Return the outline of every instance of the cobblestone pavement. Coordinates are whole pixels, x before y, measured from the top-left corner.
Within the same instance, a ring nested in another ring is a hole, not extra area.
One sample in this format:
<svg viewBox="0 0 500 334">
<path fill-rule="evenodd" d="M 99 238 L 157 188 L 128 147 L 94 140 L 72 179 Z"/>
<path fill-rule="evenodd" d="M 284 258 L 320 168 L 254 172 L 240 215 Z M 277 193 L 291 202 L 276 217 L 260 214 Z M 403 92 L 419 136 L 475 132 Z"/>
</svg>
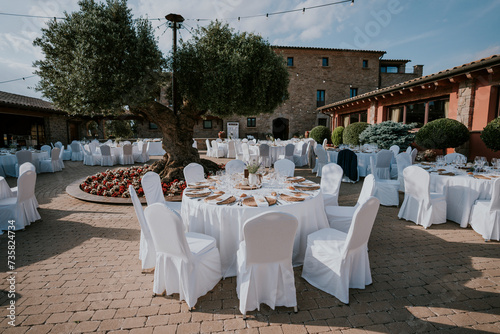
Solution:
<svg viewBox="0 0 500 334">
<path fill-rule="evenodd" d="M 464 229 L 452 222 L 424 229 L 410 222 L 398 220 L 396 207 L 381 207 L 368 245 L 374 283 L 363 290 L 350 289 L 350 305 L 344 305 L 334 297 L 311 286 L 301 276 L 301 267 L 294 269 L 299 311 L 296 315 L 290 308 L 278 307 L 274 311 L 263 304 L 259 312 L 250 312 L 246 322 L 239 312 L 235 278 L 222 279 L 212 291 L 199 299 L 195 310 L 189 312 L 186 303 L 178 301 L 178 295 L 152 297 L 153 274 L 142 274 L 138 257 L 140 229 L 132 206 L 89 203 L 74 199 L 65 193 L 66 186 L 76 180 L 106 168 L 85 166 L 80 162 L 67 162 L 63 172 L 38 175 L 36 190 L 42 219 L 16 234 L 16 264 L 15 287 L 18 297 L 15 307 L 15 327 L 9 326 L 8 310 L 7 235 L 0 236 L 0 305 L 0 333 L 71 333 L 90 332 L 113 333 L 312 333 L 330 332 L 345 333 L 406 333 L 423 332 L 458 333 L 500 333 L 500 242 L 486 242 L 470 228 Z M 342 183 L 340 205 L 353 205 L 356 201 L 362 182 L 355 184 Z M 317 181 L 309 169 L 300 168 L 295 173 Z M 9 184 L 13 186 L 16 180 L 8 177 Z"/>
</svg>

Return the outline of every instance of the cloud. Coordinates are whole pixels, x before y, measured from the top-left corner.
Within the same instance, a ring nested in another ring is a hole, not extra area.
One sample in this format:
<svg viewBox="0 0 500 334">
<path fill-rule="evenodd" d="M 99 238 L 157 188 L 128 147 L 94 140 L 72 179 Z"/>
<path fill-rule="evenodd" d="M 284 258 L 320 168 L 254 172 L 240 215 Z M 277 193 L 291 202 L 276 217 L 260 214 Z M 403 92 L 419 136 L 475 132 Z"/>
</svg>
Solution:
<svg viewBox="0 0 500 334">
<path fill-rule="evenodd" d="M 478 60 L 484 58 L 489 57 L 495 54 L 500 54 L 500 44 L 496 45 L 494 45 L 487 47 L 487 48 L 477 52 L 473 55 L 474 59 L 472 60 Z"/>
</svg>

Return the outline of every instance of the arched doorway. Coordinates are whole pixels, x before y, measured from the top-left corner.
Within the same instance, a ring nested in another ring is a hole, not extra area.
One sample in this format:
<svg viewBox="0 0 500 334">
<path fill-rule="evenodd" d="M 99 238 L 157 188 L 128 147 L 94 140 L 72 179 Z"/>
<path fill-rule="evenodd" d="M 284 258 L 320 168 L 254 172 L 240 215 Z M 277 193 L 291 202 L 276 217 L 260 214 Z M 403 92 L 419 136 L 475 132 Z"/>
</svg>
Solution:
<svg viewBox="0 0 500 334">
<path fill-rule="evenodd" d="M 286 140 L 289 139 L 289 120 L 285 118 L 277 118 L 273 120 L 273 130 L 272 128 L 273 137 L 276 139 Z"/>
</svg>

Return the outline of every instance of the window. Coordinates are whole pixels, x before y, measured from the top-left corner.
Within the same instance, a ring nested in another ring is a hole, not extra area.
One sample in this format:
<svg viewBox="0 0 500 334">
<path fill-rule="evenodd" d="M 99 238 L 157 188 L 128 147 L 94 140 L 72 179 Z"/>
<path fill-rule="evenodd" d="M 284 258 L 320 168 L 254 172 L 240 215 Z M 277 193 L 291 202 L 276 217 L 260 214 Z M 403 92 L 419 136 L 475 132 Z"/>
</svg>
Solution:
<svg viewBox="0 0 500 334">
<path fill-rule="evenodd" d="M 203 129 L 212 129 L 212 120 L 204 120 L 203 123 Z"/>
<path fill-rule="evenodd" d="M 317 90 L 317 107 L 320 107 L 325 105 L 325 90 Z"/>
<path fill-rule="evenodd" d="M 368 68 L 368 60 L 363 60 L 362 63 L 362 67 L 364 68 Z"/>
<path fill-rule="evenodd" d="M 327 57 L 323 57 L 322 60 L 322 66 L 324 67 L 328 67 L 329 65 L 329 58 Z"/>
<path fill-rule="evenodd" d="M 325 118 L 318 118 L 318 126 L 327 126 L 327 119 Z"/>
<path fill-rule="evenodd" d="M 367 111 L 360 111 L 348 114 L 342 116 L 342 123 L 344 127 L 357 122 L 367 122 Z"/>
<path fill-rule="evenodd" d="M 449 101 L 447 100 L 439 100 L 435 101 L 432 101 L 428 102 L 429 106 L 428 118 L 427 122 L 442 118 L 446 118 L 448 115 L 448 107 Z"/>
<path fill-rule="evenodd" d="M 419 128 L 424 125 L 425 119 L 425 103 L 416 103 L 412 104 L 408 104 L 407 106 L 406 115 L 406 124 L 413 123 L 417 123 L 417 128 Z"/>
<path fill-rule="evenodd" d="M 250 117 L 252 118 L 247 118 L 247 127 L 256 127 L 256 118 L 254 117 Z"/>
<path fill-rule="evenodd" d="M 288 67 L 294 66 L 294 58 L 292 57 L 287 57 L 287 66 L 290 66 Z"/>
<path fill-rule="evenodd" d="M 350 96 L 351 98 L 357 96 L 358 94 L 358 88 L 352 88 L 351 86 L 350 91 Z"/>
<path fill-rule="evenodd" d="M 381 66 L 380 69 L 381 72 L 384 73 L 398 73 L 399 71 L 397 66 Z"/>
<path fill-rule="evenodd" d="M 398 123 L 403 122 L 403 113 L 404 109 L 402 106 L 398 106 L 396 107 L 390 107 L 388 108 L 387 119 L 389 121 L 397 122 Z"/>
<path fill-rule="evenodd" d="M 149 125 L 149 129 L 158 129 L 158 127 L 155 123 L 151 123 L 150 121 Z"/>
</svg>

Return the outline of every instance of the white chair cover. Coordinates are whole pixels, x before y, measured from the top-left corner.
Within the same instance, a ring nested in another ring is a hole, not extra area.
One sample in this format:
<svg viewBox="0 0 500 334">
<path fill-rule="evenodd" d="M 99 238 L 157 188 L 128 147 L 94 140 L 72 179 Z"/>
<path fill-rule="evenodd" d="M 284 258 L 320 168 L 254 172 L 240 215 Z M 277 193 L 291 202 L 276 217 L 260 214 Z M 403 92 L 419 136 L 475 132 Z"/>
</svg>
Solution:
<svg viewBox="0 0 500 334">
<path fill-rule="evenodd" d="M 345 304 L 349 304 L 349 288 L 363 289 L 372 282 L 367 245 L 379 207 L 379 200 L 371 196 L 367 201 L 360 205 L 353 214 L 352 222 L 347 233 L 333 229 L 323 229 L 310 234 L 307 239 L 307 245 L 303 268 L 302 277 L 315 287 L 334 296 Z"/>
<path fill-rule="evenodd" d="M 29 171 L 36 173 L 36 171 L 35 167 L 32 163 L 28 162 L 26 162 L 21 165 L 19 169 L 19 173 L 21 176 L 24 172 Z M 18 186 L 10 188 L 10 189 L 14 197 L 17 197 L 18 187 Z M 35 194 L 33 192 L 33 195 L 31 199 L 29 200 L 34 202 L 37 208 L 39 207 Z"/>
<path fill-rule="evenodd" d="M 400 184 L 399 189 L 399 191 L 404 192 L 404 178 L 403 173 L 404 169 L 412 164 L 411 162 L 411 158 L 410 154 L 406 152 L 403 152 L 399 154 L 396 158 L 398 173 L 398 180 Z"/>
<path fill-rule="evenodd" d="M 130 195 L 141 230 L 140 243 L 139 258 L 141 261 L 143 270 L 154 268 L 156 259 L 156 252 L 152 238 L 151 232 L 146 222 L 142 205 L 133 186 L 129 184 L 129 188 L 128 188 Z"/>
<path fill-rule="evenodd" d="M 210 143 L 209 139 L 206 139 L 205 142 L 206 142 L 207 152 L 207 156 L 209 157 L 213 157 L 213 153 Z"/>
<path fill-rule="evenodd" d="M 133 153 L 134 160 L 135 162 L 144 163 L 148 161 L 149 161 L 150 158 L 148 153 L 147 150 L 147 142 L 139 142 L 138 144 L 138 148 L 140 149 L 138 153 Z"/>
<path fill-rule="evenodd" d="M 219 158 L 224 157 L 224 149 L 221 147 L 219 147 L 218 143 L 216 140 L 212 140 L 212 151 L 213 157 Z"/>
<path fill-rule="evenodd" d="M 283 155 L 279 155 L 278 158 L 279 160 L 283 159 L 287 159 L 293 162 L 294 161 L 293 154 L 294 156 L 295 145 L 292 143 L 290 143 L 285 146 L 285 154 Z"/>
<path fill-rule="evenodd" d="M 89 166 L 101 165 L 102 158 L 101 154 L 93 154 L 89 145 L 84 145 L 83 149 L 84 155 L 84 159 L 83 161 L 84 165 L 91 165 Z"/>
<path fill-rule="evenodd" d="M 322 143 L 322 147 L 325 148 L 328 141 L 328 140 L 329 139 L 325 138 Z"/>
<path fill-rule="evenodd" d="M 411 157 L 412 147 L 411 146 L 408 146 L 406 150 L 406 154 L 407 152 Z"/>
<path fill-rule="evenodd" d="M 392 145 L 389 150 L 390 150 L 393 154 L 391 161 L 390 170 L 390 178 L 393 179 L 397 179 L 398 175 L 397 165 L 396 158 L 400 151 L 400 147 L 397 145 Z"/>
<path fill-rule="evenodd" d="M 244 240 L 240 243 L 237 255 L 238 272 L 237 277 L 237 293 L 240 301 L 239 306 L 240 312 L 245 316 L 247 311 L 260 310 L 260 304 L 265 303 L 273 309 L 277 306 L 296 307 L 297 303 L 292 261 L 293 245 L 298 223 L 297 219 L 290 214 L 278 212 L 265 212 L 246 221 L 243 227 Z"/>
<path fill-rule="evenodd" d="M 430 177 L 429 173 L 420 167 L 416 166 L 409 166 L 403 171 L 405 186 L 405 197 L 397 217 L 415 222 L 418 225 L 422 225 L 425 229 L 434 224 L 446 223 L 446 199 L 444 194 L 436 193 L 430 193 Z"/>
<path fill-rule="evenodd" d="M 20 166 L 25 163 L 27 162 L 32 163 L 32 152 L 27 150 L 23 150 L 16 152 L 16 154 L 17 162 L 15 166 L 16 172 L 16 177 L 19 177 L 20 174 L 19 167 Z M 35 165 L 35 169 L 36 171 L 36 167 Z"/>
<path fill-rule="evenodd" d="M 243 173 L 246 166 L 244 162 L 238 159 L 234 159 L 236 160 L 230 160 L 225 166 L 226 175 L 229 175 L 237 173 Z"/>
<path fill-rule="evenodd" d="M 60 149 L 59 158 L 58 163 L 59 161 L 59 166 L 61 169 L 61 171 L 64 167 L 65 169 L 64 161 L 63 163 L 64 154 L 65 152 L 63 147 L 55 146 L 56 147 Z"/>
<path fill-rule="evenodd" d="M 461 154 L 462 153 L 452 152 L 454 153 L 450 153 L 444 156 L 445 162 L 445 163 L 449 164 L 453 163 L 454 160 L 458 157 L 464 157 L 462 158 L 466 159 L 465 155 Z"/>
<path fill-rule="evenodd" d="M 399 206 L 399 194 L 398 190 L 401 183 L 397 180 L 385 179 L 379 179 L 376 173 L 374 174 L 375 182 L 375 190 L 373 196 L 379 199 L 381 205 L 388 206 Z M 370 157 L 370 163 L 372 170 L 376 170 L 375 166 L 374 157 Z"/>
<path fill-rule="evenodd" d="M 418 153 L 418 151 L 415 147 L 411 152 L 412 164 L 416 163 L 415 162 L 416 157 Z"/>
<path fill-rule="evenodd" d="M 84 157 L 84 155 L 81 149 L 81 144 L 78 142 L 75 141 L 71 143 L 71 161 L 83 161 Z"/>
<path fill-rule="evenodd" d="M 269 145 L 265 144 L 261 144 L 259 147 L 259 161 L 266 168 L 271 166 L 270 148 Z"/>
<path fill-rule="evenodd" d="M 61 149 L 61 162 L 64 160 L 71 160 L 71 150 L 69 146 L 68 149 L 64 149 L 64 145 L 59 141 L 55 143 L 55 146 Z M 62 165 L 62 168 L 64 168 L 64 165 Z"/>
<path fill-rule="evenodd" d="M 122 148 L 123 150 L 121 151 L 123 151 L 119 158 L 120 162 L 120 164 L 125 165 L 130 164 L 134 164 L 134 159 L 132 151 L 132 145 L 130 144 L 125 144 Z"/>
<path fill-rule="evenodd" d="M 165 290 L 167 295 L 179 293 L 180 300 L 185 300 L 189 308 L 194 307 L 198 298 L 213 289 L 222 277 L 220 257 L 216 244 L 216 240 L 212 236 L 190 232 L 185 234 L 183 230 L 184 226 L 180 215 L 161 203 L 156 203 L 147 207 L 145 211 L 145 218 L 152 235 L 153 242 L 156 250 L 156 259 L 153 292 L 161 295 Z"/>
<path fill-rule="evenodd" d="M 476 200 L 472 208 L 469 224 L 477 233 L 481 234 L 486 241 L 491 240 L 495 240 L 500 241 L 500 179 L 496 179 L 493 184 L 491 200 Z"/>
<path fill-rule="evenodd" d="M 164 203 L 165 201 L 160 178 L 158 174 L 154 172 L 150 171 L 145 174 L 141 180 L 141 184 L 145 195 L 148 206 L 157 203 Z"/>
<path fill-rule="evenodd" d="M 196 138 L 195 140 L 193 137 L 193 142 L 192 147 L 198 149 L 197 144 Z"/>
<path fill-rule="evenodd" d="M 296 166 L 297 167 L 301 167 L 307 165 L 307 149 L 310 144 L 310 142 L 306 142 L 302 141 L 296 144 L 296 151 L 299 153 L 297 154 L 294 153 L 293 159 Z"/>
<path fill-rule="evenodd" d="M 235 141 L 236 156 L 236 160 L 237 159 L 244 161 L 244 157 L 242 149 L 242 142 L 238 140 L 239 141 Z"/>
<path fill-rule="evenodd" d="M 51 158 L 49 159 L 45 159 L 40 161 L 40 173 L 62 171 L 62 168 L 60 164 L 60 149 L 56 147 L 56 148 L 52 149 L 52 151 L 50 154 Z"/>
<path fill-rule="evenodd" d="M 322 175 L 322 171 L 323 167 L 327 165 L 328 161 L 327 154 L 323 146 L 318 144 L 314 150 L 317 157 L 316 160 L 316 164 L 312 172 L 316 172 L 316 176 L 321 177 Z"/>
<path fill-rule="evenodd" d="M 277 173 L 291 177 L 294 177 L 295 165 L 291 160 L 285 159 L 281 159 L 283 160 L 277 160 L 274 164 L 274 168 Z"/>
<path fill-rule="evenodd" d="M 204 181 L 205 179 L 204 174 L 204 170 L 203 166 L 197 163 L 191 163 L 184 167 L 184 168 L 183 172 L 186 183 L 188 186 L 194 183 Z"/>
<path fill-rule="evenodd" d="M 227 158 L 234 159 L 236 158 L 236 145 L 234 140 L 229 140 L 228 145 L 227 143 L 228 147 Z"/>
<path fill-rule="evenodd" d="M 391 162 L 393 155 L 392 151 L 388 150 L 380 150 L 376 155 L 375 167 L 375 171 L 370 171 L 373 173 L 377 173 L 377 177 L 380 179 L 390 179 L 390 172 Z"/>
<path fill-rule="evenodd" d="M 334 163 L 329 163 L 323 167 L 322 172 L 322 177 L 320 182 L 320 186 L 325 206 L 338 206 L 338 200 L 340 187 L 343 175 L 343 171 L 341 167 Z"/>
<path fill-rule="evenodd" d="M 115 163 L 115 157 L 111 155 L 111 151 L 109 146 L 105 144 L 104 144 L 100 146 L 101 156 L 101 166 L 113 166 Z"/>
<path fill-rule="evenodd" d="M 10 197 L 0 200 L 0 230 L 9 230 L 9 220 L 14 220 L 14 230 L 21 230 L 31 223 L 41 218 L 37 210 L 38 203 L 37 202 L 34 193 L 36 181 L 36 174 L 33 170 L 28 170 L 19 175 L 17 182 L 18 185 L 16 197 Z"/>
<path fill-rule="evenodd" d="M 355 206 L 326 206 L 325 210 L 330 227 L 337 230 L 347 233 L 350 227 L 353 215 L 356 210 L 360 205 L 364 203 L 371 197 L 373 197 L 375 190 L 375 180 L 373 174 L 368 174 L 364 179 L 362 188 L 356 204 Z"/>
<path fill-rule="evenodd" d="M 42 145 L 44 146 L 41 146 L 40 150 L 43 151 L 49 152 L 48 153 L 50 157 L 51 154 L 51 148 L 52 150 L 51 146 L 47 145 Z"/>
<path fill-rule="evenodd" d="M 258 155 L 252 154 L 250 152 L 248 143 L 244 142 L 241 145 L 241 147 L 243 155 L 243 161 L 247 162 L 256 161 L 257 161 L 258 157 Z"/>
</svg>

